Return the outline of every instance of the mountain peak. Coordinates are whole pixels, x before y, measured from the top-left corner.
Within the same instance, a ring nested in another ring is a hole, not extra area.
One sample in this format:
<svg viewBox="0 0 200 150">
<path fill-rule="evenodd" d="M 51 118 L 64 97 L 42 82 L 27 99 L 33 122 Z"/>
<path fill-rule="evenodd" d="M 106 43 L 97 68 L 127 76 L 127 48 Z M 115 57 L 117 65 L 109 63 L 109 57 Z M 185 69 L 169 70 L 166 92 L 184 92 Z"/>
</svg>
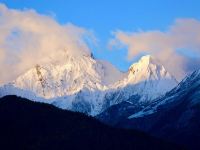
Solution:
<svg viewBox="0 0 200 150">
<path fill-rule="evenodd" d="M 143 61 L 148 61 L 148 62 L 154 59 L 153 56 L 149 55 L 144 55 L 146 56 L 142 56 L 140 60 Z"/>
<path fill-rule="evenodd" d="M 133 64 L 129 69 L 128 77 L 128 81 L 135 84 L 136 83 L 140 83 L 145 81 L 149 81 L 153 82 L 161 80 L 173 80 L 174 83 L 177 83 L 174 81 L 176 81 L 174 77 L 169 73 L 161 63 L 152 56 L 150 55 L 145 55 L 147 56 L 143 56 L 138 62 Z"/>
<path fill-rule="evenodd" d="M 142 56 L 141 59 L 137 62 L 144 66 L 147 66 L 151 64 L 158 65 L 160 65 L 159 61 L 157 59 L 150 55 L 144 55 L 146 56 Z"/>
<path fill-rule="evenodd" d="M 146 71 L 151 72 L 153 72 L 157 70 L 165 70 L 165 68 L 160 64 L 158 60 L 156 60 L 153 56 L 149 55 L 148 55 L 141 57 L 141 58 L 138 62 L 131 65 L 129 69 L 129 73 L 134 74 L 137 72 L 141 72 L 145 73 Z"/>
</svg>

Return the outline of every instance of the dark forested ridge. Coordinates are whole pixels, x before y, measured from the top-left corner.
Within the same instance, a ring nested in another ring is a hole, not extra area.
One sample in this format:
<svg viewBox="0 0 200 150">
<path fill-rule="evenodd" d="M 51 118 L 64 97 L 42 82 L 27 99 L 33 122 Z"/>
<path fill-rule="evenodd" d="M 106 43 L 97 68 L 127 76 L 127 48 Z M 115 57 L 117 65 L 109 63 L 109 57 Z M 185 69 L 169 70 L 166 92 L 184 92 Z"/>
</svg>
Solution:
<svg viewBox="0 0 200 150">
<path fill-rule="evenodd" d="M 109 127 L 101 123 L 93 118 L 86 116 L 82 114 L 59 109 L 51 105 L 33 102 L 31 101 L 14 96 L 7 96 L 0 99 L 0 149 L 5 149 L 36 150 L 44 150 L 48 149 L 59 150 L 66 149 L 70 150 L 75 149 L 90 149 L 95 150 L 102 149 L 100 150 L 109 149 L 107 150 L 116 149 L 124 150 L 145 149 L 158 149 L 167 150 L 180 149 L 180 147 L 172 144 L 152 137 L 140 132 L 133 130 L 126 130 Z"/>
</svg>

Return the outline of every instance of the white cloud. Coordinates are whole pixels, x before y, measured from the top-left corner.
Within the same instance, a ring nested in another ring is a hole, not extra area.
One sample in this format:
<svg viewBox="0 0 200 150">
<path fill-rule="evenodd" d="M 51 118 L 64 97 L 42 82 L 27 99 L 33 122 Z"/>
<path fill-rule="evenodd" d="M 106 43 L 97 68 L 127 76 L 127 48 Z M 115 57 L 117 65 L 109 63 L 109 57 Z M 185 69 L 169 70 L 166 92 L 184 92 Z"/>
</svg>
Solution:
<svg viewBox="0 0 200 150">
<path fill-rule="evenodd" d="M 43 15 L 39 14 L 33 10 L 16 10 L 7 8 L 4 4 L 0 4 L 0 67 L 1 71 L 0 76 L 0 83 L 4 83 L 13 80 L 17 76 L 36 64 L 39 63 L 44 63 L 52 59 L 58 58 L 59 53 L 63 52 L 63 48 L 68 50 L 66 51 L 72 55 L 81 55 L 84 53 L 90 53 L 90 50 L 87 45 L 85 41 L 85 37 L 93 38 L 88 30 L 74 25 L 69 23 L 65 25 L 60 25 L 50 16 Z"/>
<path fill-rule="evenodd" d="M 152 55 L 161 61 L 169 71 L 175 75 L 180 80 L 187 73 L 194 70 L 191 70 L 198 67 L 192 67 L 192 64 L 196 66 L 192 60 L 187 55 L 183 55 L 183 51 L 187 51 L 188 54 L 195 54 L 198 58 L 200 55 L 200 21 L 193 19 L 177 19 L 173 25 L 165 32 L 157 31 L 159 30 L 143 32 L 145 31 L 135 32 L 128 32 L 118 31 L 114 32 L 114 39 L 111 39 L 110 43 L 109 43 L 111 47 L 117 47 L 128 46 L 128 60 L 132 59 L 140 54 L 147 53 Z M 199 62 L 197 57 L 195 63 Z"/>
</svg>

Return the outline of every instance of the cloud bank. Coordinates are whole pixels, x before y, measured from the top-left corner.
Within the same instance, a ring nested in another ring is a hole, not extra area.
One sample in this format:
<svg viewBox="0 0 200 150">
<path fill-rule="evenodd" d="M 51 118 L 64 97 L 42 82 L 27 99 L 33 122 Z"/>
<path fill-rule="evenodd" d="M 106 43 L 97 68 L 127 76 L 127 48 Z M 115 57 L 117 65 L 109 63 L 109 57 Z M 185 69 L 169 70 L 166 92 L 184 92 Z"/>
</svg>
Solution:
<svg viewBox="0 0 200 150">
<path fill-rule="evenodd" d="M 59 24 L 50 16 L 38 14 L 36 11 L 24 9 L 25 10 L 16 10 L 7 8 L 4 4 L 0 4 L 0 67 L 1 71 L 0 76 L 0 84 L 13 80 L 17 76 L 38 63 L 44 63 L 57 58 L 62 59 L 60 53 L 63 53 L 64 48 L 71 55 L 81 55 L 86 53 L 90 53 L 90 50 L 86 43 L 84 39 L 89 37 L 92 40 L 91 32 L 83 28 L 73 25 L 69 23 L 64 25 Z"/>
<path fill-rule="evenodd" d="M 191 19 L 177 19 L 174 24 L 170 26 L 168 30 L 164 32 L 156 30 L 154 31 L 148 31 L 130 32 L 118 31 L 114 32 L 114 38 L 110 40 L 109 44 L 111 47 L 120 48 L 127 47 L 128 51 L 128 59 L 130 60 L 139 55 L 144 54 L 150 54 L 160 60 L 170 72 L 176 76 L 179 80 L 183 78 L 187 73 L 192 71 L 195 69 L 199 68 L 200 62 L 200 22 L 199 20 Z"/>
</svg>

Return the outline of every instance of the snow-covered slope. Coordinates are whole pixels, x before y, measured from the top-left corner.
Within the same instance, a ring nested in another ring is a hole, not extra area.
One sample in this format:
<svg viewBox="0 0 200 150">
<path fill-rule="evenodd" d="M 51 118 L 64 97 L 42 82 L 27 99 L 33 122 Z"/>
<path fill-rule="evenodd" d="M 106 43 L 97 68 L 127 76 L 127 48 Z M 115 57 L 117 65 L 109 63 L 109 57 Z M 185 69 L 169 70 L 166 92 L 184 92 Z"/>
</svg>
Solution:
<svg viewBox="0 0 200 150">
<path fill-rule="evenodd" d="M 190 107 L 196 104 L 199 104 L 200 102 L 199 98 L 200 92 L 199 87 L 200 89 L 200 70 L 198 70 L 187 76 L 184 80 L 180 82 L 178 86 L 169 92 L 164 96 L 156 100 L 155 103 L 153 103 L 141 111 L 128 117 L 129 119 L 138 118 L 150 115 L 158 112 L 160 107 L 166 107 L 167 105 L 171 106 L 168 108 L 174 107 L 178 104 L 185 100 L 186 97 L 189 101 L 188 102 L 188 106 L 190 106 Z"/>
<path fill-rule="evenodd" d="M 20 89 L 16 87 L 11 84 L 6 84 L 8 85 L 4 85 L 0 87 L 0 97 L 3 97 L 7 95 L 17 95 L 21 97 L 25 97 L 30 100 L 40 102 L 50 103 L 53 101 L 49 100 L 45 100 L 44 98 L 40 97 L 39 97 L 34 93 L 25 89 Z"/>
<path fill-rule="evenodd" d="M 88 114 L 95 115 L 101 112 L 112 105 L 128 99 L 135 95 L 140 95 L 139 101 L 146 102 L 151 100 L 163 94 L 174 87 L 177 83 L 175 79 L 167 72 L 163 66 L 150 56 L 145 56 L 137 63 L 131 66 L 128 72 L 123 73 L 118 70 L 111 64 L 107 62 L 94 59 L 90 53 L 79 55 L 75 55 L 73 56 L 67 53 L 67 51 L 63 51 L 62 60 L 53 60 L 47 64 L 39 64 L 32 68 L 12 82 L 12 86 L 25 90 L 30 91 L 39 97 L 42 97 L 51 101 L 55 105 L 61 108 L 84 112 Z M 13 94 L 13 90 L 5 89 L 3 86 L 0 91 L 9 94 Z M 26 94 L 20 96 L 31 99 Z M 14 94 L 19 95 L 15 92 Z"/>
</svg>

